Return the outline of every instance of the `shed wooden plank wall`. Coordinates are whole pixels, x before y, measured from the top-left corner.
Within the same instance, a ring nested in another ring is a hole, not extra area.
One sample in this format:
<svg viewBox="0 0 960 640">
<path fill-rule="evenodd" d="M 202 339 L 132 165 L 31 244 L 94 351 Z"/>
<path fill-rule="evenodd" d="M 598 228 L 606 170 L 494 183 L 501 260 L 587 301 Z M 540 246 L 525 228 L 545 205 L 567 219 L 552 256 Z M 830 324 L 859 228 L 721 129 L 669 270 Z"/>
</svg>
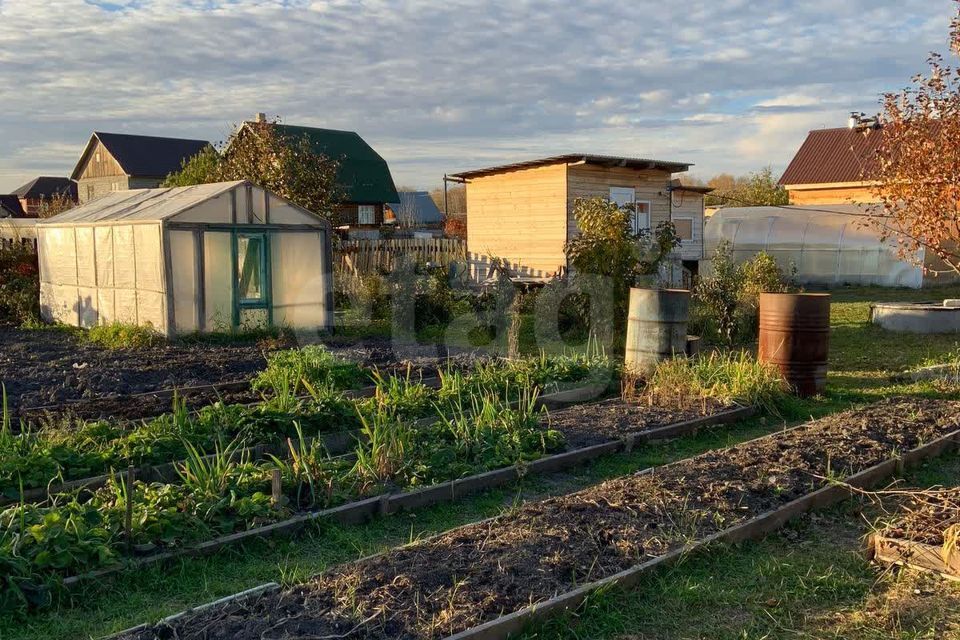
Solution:
<svg viewBox="0 0 960 640">
<path fill-rule="evenodd" d="M 634 187 L 637 200 L 651 202 L 651 228 L 655 228 L 657 224 L 670 219 L 670 202 L 667 190 L 670 182 L 671 174 L 665 171 L 647 170 L 640 170 L 623 167 L 605 167 L 594 165 L 571 165 L 569 169 L 567 189 L 568 195 L 568 236 L 572 238 L 579 233 L 572 211 L 576 198 L 610 198 L 610 187 Z"/>
<path fill-rule="evenodd" d="M 567 167 L 564 163 L 473 178 L 466 184 L 468 213 L 467 236 L 467 249 L 470 255 L 471 273 L 480 278 L 485 277 L 490 258 L 497 257 L 507 259 L 517 274 L 545 278 L 567 264 L 563 248 L 567 238 Z"/>
<path fill-rule="evenodd" d="M 678 250 L 681 260 L 699 260 L 703 258 L 703 244 L 704 200 L 703 195 L 695 192 L 675 191 L 672 195 L 672 213 L 673 219 L 688 218 L 692 219 L 692 238 L 688 240 L 683 240 Z"/>
</svg>

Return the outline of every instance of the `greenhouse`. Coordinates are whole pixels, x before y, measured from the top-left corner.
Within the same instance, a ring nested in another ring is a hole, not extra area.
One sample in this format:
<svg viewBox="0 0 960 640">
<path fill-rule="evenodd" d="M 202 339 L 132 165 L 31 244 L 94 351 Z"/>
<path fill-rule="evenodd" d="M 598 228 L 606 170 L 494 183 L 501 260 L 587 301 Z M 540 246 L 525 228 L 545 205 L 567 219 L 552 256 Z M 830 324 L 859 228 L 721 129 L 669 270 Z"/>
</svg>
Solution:
<svg viewBox="0 0 960 640">
<path fill-rule="evenodd" d="M 925 256 L 923 250 L 916 254 L 916 263 L 899 259 L 894 239 L 882 240 L 878 231 L 864 224 L 865 207 L 852 205 L 725 208 L 719 210 L 705 223 L 705 252 L 709 259 L 721 241 L 730 241 L 736 262 L 748 260 L 761 251 L 768 253 L 785 269 L 795 264 L 799 283 L 829 286 L 856 285 L 872 285 L 920 288 L 924 283 L 923 265 Z"/>
<path fill-rule="evenodd" d="M 330 225 L 322 218 L 246 181 L 184 187 L 120 191 L 37 223 L 42 312 L 46 320 L 84 327 L 117 322 L 148 326 L 164 335 L 249 329 L 278 325 L 300 330 L 323 330 L 333 327 Z"/>
</svg>

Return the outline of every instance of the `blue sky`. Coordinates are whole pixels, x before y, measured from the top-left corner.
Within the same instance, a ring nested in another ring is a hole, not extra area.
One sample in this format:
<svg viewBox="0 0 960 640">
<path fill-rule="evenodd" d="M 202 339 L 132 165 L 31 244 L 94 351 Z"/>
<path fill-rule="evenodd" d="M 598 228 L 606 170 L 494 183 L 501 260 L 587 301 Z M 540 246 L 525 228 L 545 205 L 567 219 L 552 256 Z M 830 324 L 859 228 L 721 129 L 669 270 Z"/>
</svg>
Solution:
<svg viewBox="0 0 960 640">
<path fill-rule="evenodd" d="M 876 111 L 879 93 L 904 86 L 912 74 L 922 70 L 929 50 L 945 50 L 952 0 L 707 0 L 670 3 L 662 0 L 497 1 L 273 0 L 0 0 L 0 194 L 40 174 L 68 175 L 91 131 L 99 130 L 222 140 L 233 124 L 262 111 L 294 124 L 357 130 L 388 160 L 397 184 L 433 188 L 444 173 L 565 152 L 589 152 L 644 156 L 695 163 L 692 173 L 705 178 L 722 171 L 740 173 L 770 164 L 781 171 L 809 129 L 844 125 L 848 110 Z"/>
</svg>

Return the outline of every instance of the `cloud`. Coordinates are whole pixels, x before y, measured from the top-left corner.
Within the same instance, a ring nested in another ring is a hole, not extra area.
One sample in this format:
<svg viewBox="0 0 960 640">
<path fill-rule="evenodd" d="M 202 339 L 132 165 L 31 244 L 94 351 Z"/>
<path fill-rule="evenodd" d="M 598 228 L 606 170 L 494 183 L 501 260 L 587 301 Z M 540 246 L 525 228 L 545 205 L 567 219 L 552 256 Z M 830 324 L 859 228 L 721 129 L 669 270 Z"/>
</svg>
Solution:
<svg viewBox="0 0 960 640">
<path fill-rule="evenodd" d="M 286 122 L 359 131 L 389 161 L 397 182 L 433 187 L 445 172 L 575 150 L 662 157 L 697 163 L 699 173 L 749 170 L 766 163 L 784 166 L 810 126 L 842 126 L 847 110 L 876 110 L 876 94 L 901 86 L 922 67 L 927 51 L 944 46 L 953 3 L 948 0 L 770 0 L 761 7 L 746 0 L 697 0 L 672 4 L 651 0 L 558 3 L 547 0 L 411 0 L 404 2 L 377 0 L 0 0 L 0 78 L 4 109 L 0 119 L 0 193 L 37 173 L 67 174 L 93 129 L 222 140 L 232 124 L 261 111 L 282 115 Z"/>
</svg>

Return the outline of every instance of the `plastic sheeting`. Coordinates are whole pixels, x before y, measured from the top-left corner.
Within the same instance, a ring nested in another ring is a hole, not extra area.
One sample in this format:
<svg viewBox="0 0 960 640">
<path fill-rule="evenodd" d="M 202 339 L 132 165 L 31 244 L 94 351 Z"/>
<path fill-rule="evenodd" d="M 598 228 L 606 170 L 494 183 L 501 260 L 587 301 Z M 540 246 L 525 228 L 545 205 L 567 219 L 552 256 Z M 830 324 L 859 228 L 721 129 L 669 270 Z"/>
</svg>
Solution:
<svg viewBox="0 0 960 640">
<path fill-rule="evenodd" d="M 326 310 L 327 281 L 332 275 L 323 272 L 324 232 L 272 233 L 271 244 L 273 295 L 273 314 L 275 323 L 296 329 L 309 330 L 321 329 L 332 324 Z"/>
<path fill-rule="evenodd" d="M 39 225 L 41 272 L 41 308 L 47 319 L 83 327 L 114 322 L 149 324 L 161 332 L 166 332 L 166 295 L 163 283 L 163 260 L 159 223 L 108 227 Z"/>
<path fill-rule="evenodd" d="M 878 231 L 863 225 L 864 209 L 855 205 L 825 205 L 813 207 L 769 207 L 727 208 L 718 210 L 705 224 L 705 255 L 708 260 L 722 240 L 732 243 L 734 259 L 739 262 L 748 260 L 761 251 L 768 253 L 785 269 L 792 263 L 797 267 L 797 278 L 801 284 L 817 284 L 829 286 L 854 285 L 875 285 L 920 288 L 923 283 L 922 267 L 899 259 L 894 242 L 881 240 Z M 924 257 L 922 252 L 915 257 L 921 265 Z"/>
</svg>

